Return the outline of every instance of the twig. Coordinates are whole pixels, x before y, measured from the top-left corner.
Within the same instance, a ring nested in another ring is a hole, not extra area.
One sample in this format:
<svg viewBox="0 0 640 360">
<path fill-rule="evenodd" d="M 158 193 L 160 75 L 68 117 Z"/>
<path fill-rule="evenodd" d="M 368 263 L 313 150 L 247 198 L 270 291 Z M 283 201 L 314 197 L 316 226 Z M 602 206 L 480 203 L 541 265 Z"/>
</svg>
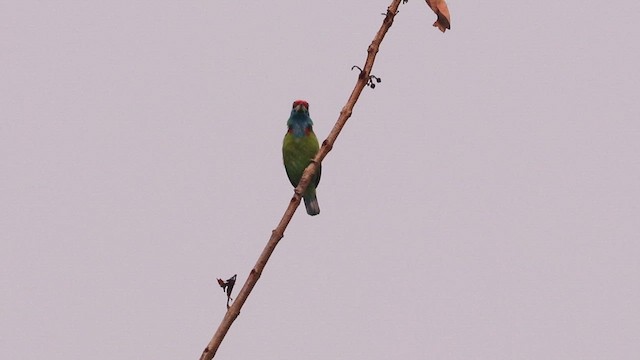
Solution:
<svg viewBox="0 0 640 360">
<path fill-rule="evenodd" d="M 383 23 L 368 48 L 368 55 L 357 82 L 347 102 L 341 111 L 338 120 L 322 145 L 317 154 L 310 164 L 305 170 L 285 212 L 278 225 L 272 232 L 271 236 L 235 300 L 226 313 L 213 337 L 201 355 L 200 360 L 209 360 L 214 357 L 221 343 L 232 324 L 239 315 L 241 309 L 258 280 L 275 248 L 284 235 L 284 232 L 301 201 L 301 194 L 303 194 L 318 166 L 332 149 L 334 143 L 345 124 L 352 114 L 353 108 L 364 88 L 370 79 L 370 73 L 373 67 L 374 61 L 380 45 L 385 35 L 391 26 L 400 4 L 402 0 L 392 0 L 387 10 Z"/>
</svg>

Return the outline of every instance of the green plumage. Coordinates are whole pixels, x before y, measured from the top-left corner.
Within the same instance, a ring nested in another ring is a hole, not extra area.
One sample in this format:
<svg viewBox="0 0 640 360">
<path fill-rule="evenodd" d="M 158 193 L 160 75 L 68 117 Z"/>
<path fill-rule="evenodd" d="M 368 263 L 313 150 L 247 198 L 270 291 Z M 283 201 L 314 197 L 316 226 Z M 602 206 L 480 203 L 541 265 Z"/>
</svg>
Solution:
<svg viewBox="0 0 640 360">
<path fill-rule="evenodd" d="M 313 124 L 308 112 L 308 103 L 301 100 L 294 102 L 290 118 L 287 123 L 288 129 L 283 141 L 283 159 L 287 175 L 292 185 L 296 188 L 304 171 L 319 150 L 319 144 L 317 138 L 312 129 Z M 319 166 L 316 173 L 305 191 L 303 195 L 306 209 L 309 215 L 316 215 L 320 212 L 316 196 L 316 189 L 319 183 L 321 175 L 321 167 Z"/>
</svg>

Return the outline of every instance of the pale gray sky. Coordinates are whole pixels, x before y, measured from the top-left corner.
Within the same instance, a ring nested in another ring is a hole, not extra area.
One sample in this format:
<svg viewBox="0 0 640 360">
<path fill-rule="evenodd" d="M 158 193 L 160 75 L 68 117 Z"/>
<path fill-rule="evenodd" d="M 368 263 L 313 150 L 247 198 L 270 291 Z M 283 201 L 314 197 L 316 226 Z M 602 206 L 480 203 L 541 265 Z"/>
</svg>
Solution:
<svg viewBox="0 0 640 360">
<path fill-rule="evenodd" d="M 431 26 L 434 16 L 421 0 L 403 5 L 380 51 L 373 73 L 384 80 L 375 90 L 366 89 L 343 133 L 325 161 L 318 196 L 322 214 L 312 218 L 299 209 L 261 279 L 219 351 L 219 359 L 450 359 L 636 359 L 640 351 L 640 104 L 640 38 L 638 1 L 596 2 L 449 1 L 453 29 L 444 35 Z M 308 99 L 319 139 L 325 139 L 357 78 L 350 66 L 362 64 L 389 0 L 327 1 L 19 1 L 3 0 L 0 9 L 0 359 L 196 359 L 225 313 L 225 298 L 214 278 L 237 274 L 241 286 L 293 193 L 281 163 L 281 143 L 292 100 Z"/>
</svg>

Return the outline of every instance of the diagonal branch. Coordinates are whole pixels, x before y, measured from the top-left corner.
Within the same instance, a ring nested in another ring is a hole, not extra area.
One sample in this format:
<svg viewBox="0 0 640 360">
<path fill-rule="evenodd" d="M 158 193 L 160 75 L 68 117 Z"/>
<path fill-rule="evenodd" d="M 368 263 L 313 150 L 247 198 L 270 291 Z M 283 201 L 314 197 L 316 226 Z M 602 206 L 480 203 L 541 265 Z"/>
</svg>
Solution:
<svg viewBox="0 0 640 360">
<path fill-rule="evenodd" d="M 213 337 L 201 355 L 200 360 L 209 360 L 214 357 L 221 343 L 232 324 L 239 315 L 241 309 L 258 280 L 275 248 L 284 235 L 284 231 L 288 225 L 301 201 L 301 194 L 303 194 L 318 166 L 331 150 L 340 132 L 352 114 L 352 110 L 360 95 L 366 85 L 382 40 L 391 26 L 400 4 L 401 0 L 392 0 L 387 10 L 385 17 L 381 26 L 367 50 L 368 54 L 364 65 L 353 90 L 347 102 L 341 111 L 338 120 L 322 145 L 317 154 L 310 164 L 305 170 L 302 177 L 286 210 L 278 225 L 272 232 L 271 236 L 235 300 L 226 313 Z"/>
</svg>

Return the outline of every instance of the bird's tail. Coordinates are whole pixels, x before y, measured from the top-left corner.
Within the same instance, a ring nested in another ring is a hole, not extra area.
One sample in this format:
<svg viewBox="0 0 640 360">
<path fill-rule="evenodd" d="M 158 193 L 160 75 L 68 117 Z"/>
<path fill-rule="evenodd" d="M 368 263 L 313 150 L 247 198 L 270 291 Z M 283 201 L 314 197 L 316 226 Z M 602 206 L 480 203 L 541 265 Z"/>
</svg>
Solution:
<svg viewBox="0 0 640 360">
<path fill-rule="evenodd" d="M 314 193 L 303 197 L 307 213 L 312 216 L 317 215 L 321 212 L 320 211 L 317 199 L 314 190 Z"/>
</svg>

